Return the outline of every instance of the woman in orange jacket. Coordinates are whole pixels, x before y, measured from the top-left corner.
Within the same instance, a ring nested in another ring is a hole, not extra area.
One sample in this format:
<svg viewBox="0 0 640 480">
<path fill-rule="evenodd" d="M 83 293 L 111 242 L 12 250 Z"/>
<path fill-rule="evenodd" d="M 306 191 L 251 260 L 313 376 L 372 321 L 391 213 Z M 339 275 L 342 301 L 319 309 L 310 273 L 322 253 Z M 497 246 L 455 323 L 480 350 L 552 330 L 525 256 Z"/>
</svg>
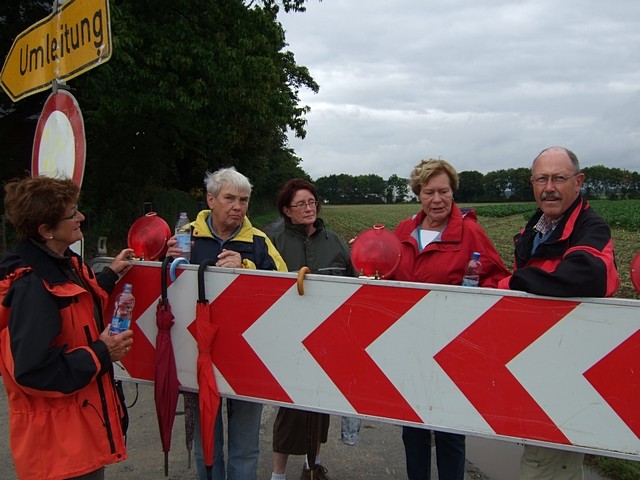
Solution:
<svg viewBox="0 0 640 480">
<path fill-rule="evenodd" d="M 80 188 L 70 180 L 41 177 L 10 181 L 5 187 L 5 213 L 17 232 L 19 242 L 14 250 L 7 253 L 0 263 L 0 372 L 7 392 L 10 409 L 10 446 L 18 477 L 22 480 L 104 479 L 104 466 L 126 458 L 123 425 L 126 415 L 123 398 L 119 395 L 114 383 L 112 362 L 122 359 L 132 347 L 132 331 L 109 337 L 104 311 L 108 297 L 121 273 L 131 265 L 126 258 L 133 251 L 124 249 L 98 278 L 69 247 L 82 238 L 81 223 L 85 218 L 76 206 Z"/>
</svg>

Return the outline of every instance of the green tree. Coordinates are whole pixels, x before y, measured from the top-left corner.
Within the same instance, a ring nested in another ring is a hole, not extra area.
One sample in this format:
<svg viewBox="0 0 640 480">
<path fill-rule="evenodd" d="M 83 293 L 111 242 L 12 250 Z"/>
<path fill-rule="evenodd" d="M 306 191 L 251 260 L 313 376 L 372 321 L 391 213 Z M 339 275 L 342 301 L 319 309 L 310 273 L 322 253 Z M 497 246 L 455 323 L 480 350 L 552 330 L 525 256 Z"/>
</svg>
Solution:
<svg viewBox="0 0 640 480">
<path fill-rule="evenodd" d="M 37 119 L 42 109 L 43 104 L 49 94 L 48 92 L 29 96 L 17 103 L 13 103 L 3 90 L 0 90 L 0 147 L 0 178 L 7 179 L 18 176 L 22 176 L 31 169 L 31 156 Z M 36 21 L 46 17 L 52 12 L 52 1 L 26 0 L 17 2 L 8 1 L 0 3 L 0 58 L 4 59 L 9 52 L 15 38 Z"/>
<path fill-rule="evenodd" d="M 484 193 L 483 175 L 481 172 L 475 171 L 464 171 L 459 173 L 459 186 L 458 190 L 455 194 L 456 201 L 461 202 L 477 202 L 483 199 L 485 192 Z"/>
<path fill-rule="evenodd" d="M 234 165 L 252 180 L 256 197 L 273 198 L 275 188 L 283 179 L 306 175 L 299 166 L 300 160 L 288 146 L 287 131 L 304 138 L 308 107 L 300 105 L 299 91 L 305 87 L 317 93 L 319 88 L 305 67 L 296 65 L 293 53 L 286 51 L 285 34 L 276 16 L 280 8 L 290 11 L 304 11 L 303 1 L 261 2 L 185 0 L 136 1 L 112 0 L 110 4 L 113 53 L 110 61 L 70 81 L 84 117 L 87 143 L 87 160 L 83 190 L 83 208 L 100 224 L 117 223 L 121 228 L 104 233 L 122 236 L 152 191 L 175 188 L 185 191 L 200 190 L 204 171 Z M 0 9 L 1 39 L 7 52 L 15 34 L 51 13 L 42 1 L 6 2 Z M 29 97 L 0 111 L 2 140 L 13 134 L 20 110 L 25 118 L 39 112 L 46 95 Z M 23 137 L 30 139 L 28 152 L 24 141 L 9 150 L 19 161 L 2 161 L 3 165 L 20 165 L 28 170 L 34 124 L 33 120 Z M 32 99 L 36 108 L 22 109 Z M 4 25 L 19 25 L 10 33 Z M 21 19 L 22 24 L 6 22 Z"/>
<path fill-rule="evenodd" d="M 584 188 L 584 193 L 591 198 L 596 198 L 605 196 L 609 193 L 612 179 L 611 173 L 608 167 L 601 165 L 597 165 L 592 167 L 586 167 L 580 170 L 585 174 Z"/>
<path fill-rule="evenodd" d="M 640 174 L 637 172 L 632 172 L 624 169 L 621 187 L 621 191 L 622 195 L 626 198 L 635 199 L 640 198 Z"/>
<path fill-rule="evenodd" d="M 359 203 L 362 199 L 360 189 L 365 187 L 354 176 L 347 174 L 332 174 L 332 175 L 321 177 L 316 180 L 315 184 L 318 190 L 320 197 L 330 203 L 339 204 Z"/>
<path fill-rule="evenodd" d="M 358 194 L 357 198 L 352 199 L 352 203 L 361 203 L 365 204 L 380 203 L 384 203 L 384 195 L 386 184 L 383 178 L 378 175 L 372 174 L 360 175 L 355 177 L 356 191 L 357 189 Z"/>
<path fill-rule="evenodd" d="M 408 200 L 409 194 L 409 187 L 408 180 L 400 177 L 396 174 L 392 174 L 387 181 L 387 186 L 385 192 L 386 203 L 402 203 Z"/>
<path fill-rule="evenodd" d="M 337 183 L 337 176 L 334 174 L 332 175 L 320 177 L 314 181 L 318 192 L 318 194 L 321 200 L 330 203 L 340 203 L 340 196 L 338 192 Z"/>
<path fill-rule="evenodd" d="M 483 185 L 485 192 L 485 200 L 494 202 L 499 201 L 503 201 L 505 198 L 505 193 L 510 187 L 509 175 L 505 169 L 486 173 L 483 178 Z"/>
<path fill-rule="evenodd" d="M 533 201 L 534 198 L 530 180 L 531 173 L 529 168 L 523 167 L 515 169 L 508 169 L 507 173 L 509 181 L 510 191 L 510 195 L 509 200 L 514 201 Z"/>
</svg>

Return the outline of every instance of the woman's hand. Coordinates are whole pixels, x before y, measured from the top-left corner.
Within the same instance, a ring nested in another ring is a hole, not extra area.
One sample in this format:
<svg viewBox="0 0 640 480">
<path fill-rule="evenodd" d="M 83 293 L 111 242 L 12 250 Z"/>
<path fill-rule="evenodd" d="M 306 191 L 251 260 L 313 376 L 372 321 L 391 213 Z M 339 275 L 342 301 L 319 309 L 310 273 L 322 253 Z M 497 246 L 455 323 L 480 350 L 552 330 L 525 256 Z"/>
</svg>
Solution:
<svg viewBox="0 0 640 480">
<path fill-rule="evenodd" d="M 112 362 L 121 360 L 130 350 L 133 343 L 133 331 L 129 329 L 119 334 L 113 335 L 114 336 L 109 335 L 109 329 L 110 325 L 108 325 L 106 329 L 100 334 L 99 339 L 103 341 L 107 346 Z"/>
<path fill-rule="evenodd" d="M 134 250 L 129 248 L 125 248 L 119 253 L 109 265 L 109 268 L 119 275 L 120 277 L 124 275 L 132 266 L 131 261 L 132 256 L 133 258 Z"/>
</svg>

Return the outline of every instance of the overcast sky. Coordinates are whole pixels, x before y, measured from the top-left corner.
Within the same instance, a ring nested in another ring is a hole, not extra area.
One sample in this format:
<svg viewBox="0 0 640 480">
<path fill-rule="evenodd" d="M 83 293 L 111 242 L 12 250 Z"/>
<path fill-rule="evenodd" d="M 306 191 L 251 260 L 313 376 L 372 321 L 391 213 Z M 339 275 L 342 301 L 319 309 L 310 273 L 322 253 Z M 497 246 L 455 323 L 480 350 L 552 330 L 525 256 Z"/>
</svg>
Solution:
<svg viewBox="0 0 640 480">
<path fill-rule="evenodd" d="M 309 0 L 306 13 L 280 14 L 289 47 L 299 65 L 305 65 L 321 88 L 318 94 L 301 90 L 301 102 L 311 107 L 305 140 L 290 138 L 291 145 L 303 160 L 301 166 L 312 178 L 341 173 L 408 177 L 413 166 L 422 158 L 442 158 L 450 161 L 459 172 L 467 170 L 488 171 L 529 166 L 534 156 L 546 146 L 565 145 L 577 154 L 583 166 L 606 165 L 640 172 L 640 0 L 546 0 L 512 1 L 486 0 Z"/>
</svg>

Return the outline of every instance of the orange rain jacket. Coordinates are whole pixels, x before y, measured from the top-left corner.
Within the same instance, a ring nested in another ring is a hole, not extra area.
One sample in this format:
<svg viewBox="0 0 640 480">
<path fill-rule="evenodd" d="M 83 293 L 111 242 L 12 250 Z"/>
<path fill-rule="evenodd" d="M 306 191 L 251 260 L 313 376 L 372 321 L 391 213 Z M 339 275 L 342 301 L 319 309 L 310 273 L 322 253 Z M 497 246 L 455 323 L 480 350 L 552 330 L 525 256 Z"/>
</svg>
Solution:
<svg viewBox="0 0 640 480">
<path fill-rule="evenodd" d="M 6 255 L 0 265 L 0 370 L 8 396 L 10 412 L 10 443 L 16 471 L 21 480 L 58 480 L 82 475 L 127 458 L 121 421 L 126 414 L 126 408 L 114 385 L 113 368 L 106 345 L 98 339 L 103 324 L 102 315 L 108 298 L 107 291 L 113 289 L 117 275 L 109 269 L 102 273 L 100 285 L 91 269 L 84 265 L 80 257 L 70 252 L 69 257 L 56 258 L 34 243 L 29 241 L 20 243 L 15 251 Z M 70 278 L 72 263 L 84 288 Z"/>
</svg>

